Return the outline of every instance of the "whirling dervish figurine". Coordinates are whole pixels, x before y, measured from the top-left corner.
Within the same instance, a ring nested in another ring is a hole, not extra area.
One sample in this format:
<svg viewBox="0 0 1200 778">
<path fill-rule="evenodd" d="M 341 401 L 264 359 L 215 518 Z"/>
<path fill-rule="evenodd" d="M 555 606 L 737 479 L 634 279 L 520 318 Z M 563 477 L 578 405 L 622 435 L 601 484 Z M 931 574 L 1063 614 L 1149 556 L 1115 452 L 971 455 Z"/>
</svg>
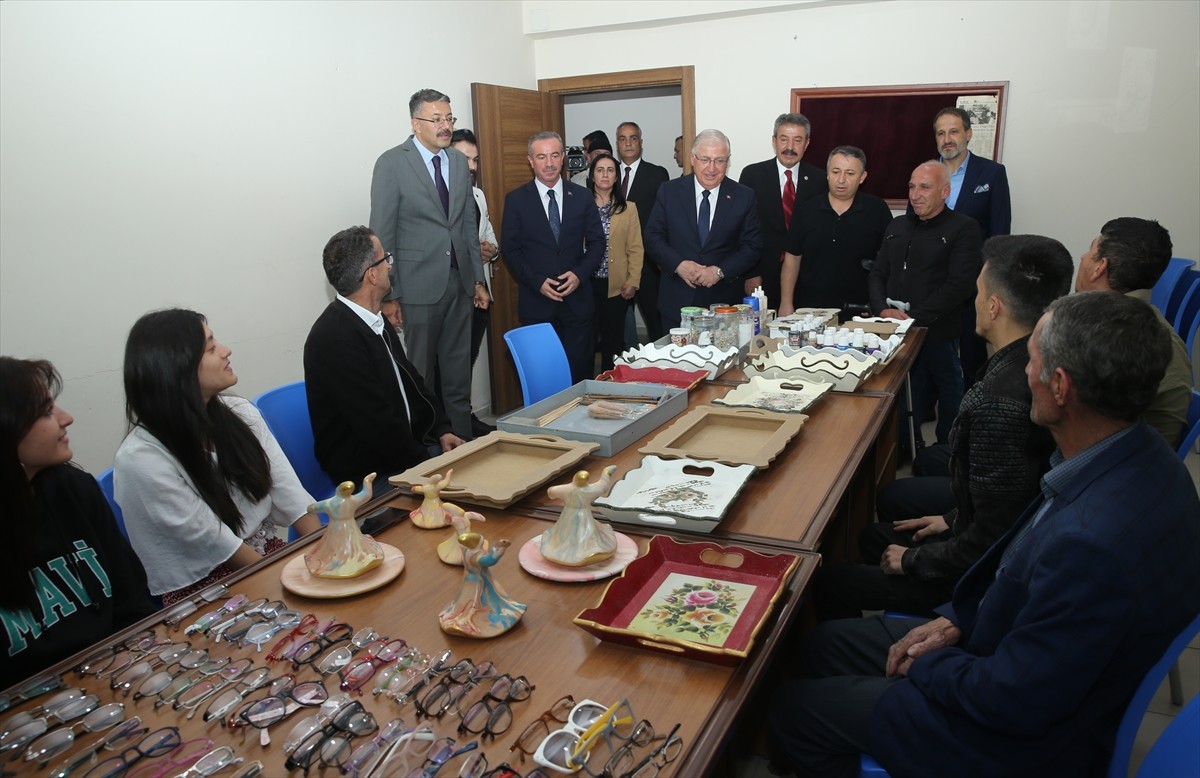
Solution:
<svg viewBox="0 0 1200 778">
<path fill-rule="evenodd" d="M 616 534 L 611 526 L 597 521 L 592 514 L 591 507 L 594 500 L 608 493 L 616 466 L 610 465 L 603 470 L 600 478 L 594 483 L 589 483 L 589 472 L 582 470 L 576 473 L 571 483 L 553 486 L 548 489 L 549 497 L 564 502 L 564 508 L 557 522 L 541 535 L 540 554 L 548 561 L 567 566 L 585 566 L 605 561 L 615 554 L 618 542 Z"/>
<path fill-rule="evenodd" d="M 429 482 L 423 485 L 413 485 L 412 490 L 416 493 L 422 495 L 424 499 L 421 505 L 409 513 L 409 518 L 415 526 L 424 529 L 434 529 L 448 526 L 450 522 L 449 508 L 458 508 L 451 503 L 444 503 L 440 498 L 440 491 L 450 486 L 453 470 L 447 471 L 444 478 L 437 474 L 431 476 Z"/>
<path fill-rule="evenodd" d="M 499 561 L 512 542 L 504 538 L 490 546 L 478 533 L 466 532 L 457 537 L 461 547 L 464 576 L 458 595 L 439 615 L 440 628 L 447 633 L 476 638 L 494 637 L 508 631 L 521 619 L 528 606 L 511 598 L 499 583 L 492 579 L 491 567 Z"/>
<path fill-rule="evenodd" d="M 371 473 L 363 479 L 363 487 L 357 494 L 353 494 L 353 481 L 340 483 L 334 495 L 326 500 L 308 506 L 307 512 L 313 514 L 320 512 L 329 515 L 329 523 L 323 536 L 304 557 L 306 567 L 313 576 L 322 578 L 343 579 L 356 577 L 380 565 L 384 559 L 384 552 L 380 544 L 371 537 L 362 533 L 355 520 L 357 508 L 371 499 L 376 473 Z"/>
<path fill-rule="evenodd" d="M 446 511 L 453 527 L 451 535 L 437 547 L 438 556 L 443 562 L 453 565 L 462 565 L 462 548 L 459 542 L 459 535 L 471 532 L 471 521 L 486 522 L 485 516 L 473 511 L 465 512 L 457 506 L 452 504 L 446 504 Z M 486 554 L 488 542 L 485 537 L 482 542 L 484 546 L 483 550 Z"/>
</svg>

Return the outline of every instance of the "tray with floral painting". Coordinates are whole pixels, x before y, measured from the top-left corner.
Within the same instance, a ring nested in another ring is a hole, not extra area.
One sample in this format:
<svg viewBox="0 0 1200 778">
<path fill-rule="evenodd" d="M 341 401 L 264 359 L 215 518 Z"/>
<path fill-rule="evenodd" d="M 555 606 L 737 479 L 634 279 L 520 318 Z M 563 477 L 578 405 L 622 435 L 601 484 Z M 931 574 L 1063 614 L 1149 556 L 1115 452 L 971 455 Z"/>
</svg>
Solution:
<svg viewBox="0 0 1200 778">
<path fill-rule="evenodd" d="M 736 665 L 749 654 L 755 639 L 800 560 L 794 553 L 762 554 L 737 545 L 723 546 L 713 542 L 684 543 L 662 535 L 651 538 L 647 553 L 630 564 L 620 577 L 611 581 L 597 606 L 580 612 L 572 622 L 602 640 L 724 665 Z"/>
</svg>

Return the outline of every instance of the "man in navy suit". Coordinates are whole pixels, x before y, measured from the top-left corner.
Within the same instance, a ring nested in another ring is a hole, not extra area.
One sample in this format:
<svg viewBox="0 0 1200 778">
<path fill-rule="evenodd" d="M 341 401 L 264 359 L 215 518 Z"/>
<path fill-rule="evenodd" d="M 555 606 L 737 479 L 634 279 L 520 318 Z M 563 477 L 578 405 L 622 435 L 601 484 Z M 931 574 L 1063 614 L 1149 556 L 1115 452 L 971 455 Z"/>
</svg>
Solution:
<svg viewBox="0 0 1200 778">
<path fill-rule="evenodd" d="M 742 172 L 739 182 L 755 191 L 764 246 L 757 270 L 746 278 L 744 291 L 748 294 L 761 285 L 767 297 L 768 305 L 777 309 L 781 307 L 781 264 L 793 213 L 810 200 L 828 191 L 826 171 L 802 159 L 811 139 L 811 124 L 803 114 L 785 113 L 776 118 L 771 141 L 775 157 L 749 165 Z"/>
<path fill-rule="evenodd" d="M 870 752 L 892 776 L 1102 775 L 1107 770 L 1119 721 L 1140 680 L 1200 609 L 1200 501 L 1189 473 L 1160 435 L 1139 418 L 1154 397 L 1171 355 L 1170 340 L 1149 305 L 1104 291 L 1059 298 L 1041 318 L 1029 342 L 1028 383 L 1032 396 L 1031 419 L 1049 430 L 1057 446 L 1037 497 L 1005 535 L 968 570 L 934 621 L 877 617 L 826 622 L 809 638 L 807 679 L 782 687 L 770 718 L 773 741 L 800 775 L 858 775 L 859 752 Z"/>
<path fill-rule="evenodd" d="M 949 208 L 972 218 L 978 223 L 983 242 L 994 235 L 1009 235 L 1011 230 L 1011 205 L 1006 171 L 1003 165 L 971 153 L 967 148 L 972 136 L 970 113 L 960 108 L 948 107 L 938 112 L 934 121 L 935 140 L 939 153 L 951 172 L 951 192 L 946 202 Z M 971 387 L 978 371 L 987 360 L 985 341 L 975 334 L 975 306 L 972 298 L 962 308 L 962 329 L 960 339 L 960 356 L 965 387 Z"/>
<path fill-rule="evenodd" d="M 643 144 L 640 126 L 635 121 L 621 122 L 616 131 L 617 154 L 621 163 L 618 171 L 622 192 L 628 201 L 636 206 L 641 227 L 643 243 L 645 245 L 646 229 L 660 186 L 671 178 L 668 171 L 663 167 L 642 159 Z M 651 262 L 643 262 L 639 286 L 634 299 L 646 325 L 649 340 L 654 341 L 663 336 L 657 304 L 660 284 L 660 270 Z"/>
<path fill-rule="evenodd" d="M 565 147 L 560 136 L 553 132 L 541 132 L 532 136 L 528 145 L 528 157 L 535 179 L 507 194 L 502 225 L 502 253 L 504 260 L 519 284 L 518 312 L 522 325 L 547 322 L 552 324 L 564 346 L 574 383 L 594 376 L 593 303 L 589 284 L 605 253 L 606 241 L 598 209 L 589 190 L 561 178 Z"/>
<path fill-rule="evenodd" d="M 736 304 L 743 296 L 743 280 L 758 264 L 763 242 L 754 191 L 726 178 L 731 152 L 728 138 L 719 130 L 709 129 L 697 134 L 691 153 L 694 173 L 668 182 L 661 186 L 646 229 L 646 252 L 663 271 L 658 307 L 664 329 L 678 327 L 681 319 L 680 308 L 690 306 L 706 307 L 717 302 Z"/>
</svg>

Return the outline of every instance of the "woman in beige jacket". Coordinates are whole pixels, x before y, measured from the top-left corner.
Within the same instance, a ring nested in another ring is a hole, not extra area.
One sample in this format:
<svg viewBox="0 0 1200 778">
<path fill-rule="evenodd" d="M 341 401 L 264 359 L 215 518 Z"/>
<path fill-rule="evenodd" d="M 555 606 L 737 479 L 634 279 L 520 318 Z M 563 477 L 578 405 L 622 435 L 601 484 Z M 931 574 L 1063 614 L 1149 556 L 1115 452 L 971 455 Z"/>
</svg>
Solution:
<svg viewBox="0 0 1200 778">
<path fill-rule="evenodd" d="M 594 303 L 593 330 L 597 338 L 601 355 L 601 372 L 613 368 L 615 355 L 622 350 L 626 317 L 640 279 L 644 256 L 639 217 L 636 207 L 628 207 L 618 184 L 617 163 L 611 155 L 601 154 L 593 159 L 590 166 L 589 187 L 593 193 L 607 239 L 605 256 L 592 280 Z"/>
</svg>

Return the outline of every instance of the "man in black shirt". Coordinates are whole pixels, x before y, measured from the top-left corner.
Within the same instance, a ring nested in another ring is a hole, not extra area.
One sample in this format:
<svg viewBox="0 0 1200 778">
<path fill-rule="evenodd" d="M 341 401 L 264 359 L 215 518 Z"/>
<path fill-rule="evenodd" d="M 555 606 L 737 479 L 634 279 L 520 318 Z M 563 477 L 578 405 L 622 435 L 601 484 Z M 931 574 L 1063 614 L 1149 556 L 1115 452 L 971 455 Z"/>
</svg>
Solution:
<svg viewBox="0 0 1200 778">
<path fill-rule="evenodd" d="M 867 178 L 865 152 L 853 146 L 838 146 L 829 155 L 826 168 L 829 191 L 825 197 L 817 196 L 798 206 L 785 241 L 781 280 L 780 316 L 790 315 L 797 308 L 839 308 L 846 315 L 868 309 L 867 278 L 887 228 L 892 219 L 891 211 L 881 198 L 859 191 L 860 184 Z"/>
<path fill-rule="evenodd" d="M 913 411 L 918 446 L 922 446 L 920 427 L 928 418 L 936 397 L 937 409 L 937 442 L 946 443 L 964 391 L 957 341 L 961 328 L 960 307 L 974 294 L 975 284 L 981 265 L 981 240 L 979 226 L 973 219 L 945 207 L 950 190 L 949 171 L 943 162 L 935 160 L 918 165 L 909 179 L 909 198 L 913 213 L 898 217 L 890 224 L 868 280 L 871 308 L 877 315 L 900 319 L 916 319 L 916 325 L 928 328 L 926 339 L 911 371 Z"/>
</svg>

